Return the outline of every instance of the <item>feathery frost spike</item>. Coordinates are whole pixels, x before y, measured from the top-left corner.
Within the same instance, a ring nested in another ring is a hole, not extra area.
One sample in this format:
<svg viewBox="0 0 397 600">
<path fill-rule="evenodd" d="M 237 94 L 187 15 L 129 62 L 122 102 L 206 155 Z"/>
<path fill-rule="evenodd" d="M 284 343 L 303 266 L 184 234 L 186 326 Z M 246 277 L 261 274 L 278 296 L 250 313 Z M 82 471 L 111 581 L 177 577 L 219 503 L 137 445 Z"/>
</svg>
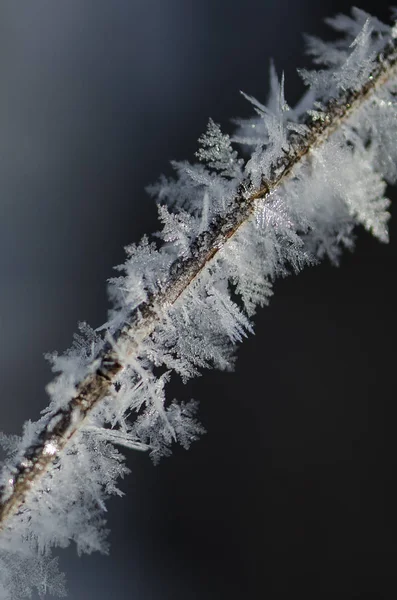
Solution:
<svg viewBox="0 0 397 600">
<path fill-rule="evenodd" d="M 244 160 L 238 157 L 237 151 L 232 148 L 230 136 L 221 132 L 220 126 L 211 119 L 209 119 L 206 133 L 199 138 L 199 142 L 201 146 L 196 153 L 197 158 L 201 161 L 206 162 L 210 168 L 220 172 L 224 176 L 232 178 L 241 176 L 241 170 Z"/>
<path fill-rule="evenodd" d="M 360 224 L 382 242 L 387 242 L 388 200 L 385 196 L 386 184 L 397 180 L 397 30 L 356 8 L 349 16 L 339 15 L 327 22 L 342 35 L 335 43 L 308 37 L 308 52 L 322 69 L 300 72 L 309 89 L 295 108 L 288 107 L 284 95 L 284 78 L 278 79 L 273 64 L 270 69 L 270 92 L 266 104 L 246 95 L 256 112 L 251 119 L 236 120 L 237 130 L 231 138 L 211 119 L 195 154 L 202 163 L 174 162 L 175 178 L 163 178 L 147 190 L 157 199 L 162 231 L 126 248 L 126 263 L 115 268 L 122 274 L 109 280 L 109 296 L 112 304 L 107 323 L 94 330 L 83 322 L 71 348 L 61 355 L 54 353 L 47 355 L 57 376 L 47 389 L 51 401 L 36 423 L 26 422 L 21 437 L 0 435 L 0 443 L 7 454 L 0 477 L 0 600 L 28 599 L 32 593 L 65 595 L 64 581 L 51 554 L 53 546 L 65 547 L 73 540 L 79 552 L 106 551 L 105 502 L 110 494 L 121 494 L 116 481 L 128 472 L 117 446 L 148 452 L 154 462 L 170 454 L 174 441 L 186 448 L 205 431 L 196 419 L 197 402 L 180 403 L 166 399 L 165 387 L 174 372 L 184 381 L 198 374 L 202 368 L 233 369 L 235 345 L 254 329 L 251 319 L 257 308 L 270 302 L 273 281 L 326 257 L 337 265 L 342 248 L 354 248 L 354 228 Z M 245 161 L 239 154 L 235 144 L 244 144 Z"/>
</svg>

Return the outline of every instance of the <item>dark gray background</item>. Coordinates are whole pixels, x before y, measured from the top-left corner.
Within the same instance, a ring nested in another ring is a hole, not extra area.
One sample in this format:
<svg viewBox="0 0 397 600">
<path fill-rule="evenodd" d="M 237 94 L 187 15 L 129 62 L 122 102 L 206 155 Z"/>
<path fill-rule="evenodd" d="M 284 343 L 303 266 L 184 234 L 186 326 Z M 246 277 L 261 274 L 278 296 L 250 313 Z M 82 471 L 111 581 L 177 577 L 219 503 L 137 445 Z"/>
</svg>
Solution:
<svg viewBox="0 0 397 600">
<path fill-rule="evenodd" d="M 396 467 L 394 344 L 396 330 L 394 278 L 396 247 L 396 221 L 391 224 L 391 244 L 386 247 L 360 233 L 355 254 L 346 255 L 339 270 L 325 264 L 278 283 L 273 301 L 256 319 L 256 334 L 241 346 L 235 374 L 208 372 L 186 386 L 175 383 L 170 391 L 181 399 L 194 397 L 201 401 L 201 418 L 209 433 L 188 452 L 176 448 L 173 456 L 154 468 L 146 455 L 128 453 L 132 474 L 121 485 L 127 497 L 109 502 L 111 555 L 76 558 L 74 549 L 59 553 L 68 576 L 70 599 L 208 600 L 250 598 L 395 598 L 396 529 L 394 480 Z M 91 0 L 40 0 L 20 2 L 2 0 L 0 7 L 0 263 L 1 281 L 0 308 L 1 430 L 17 434 L 26 418 L 36 419 L 46 403 L 44 387 L 51 377 L 43 352 L 68 348 L 79 319 L 97 327 L 105 320 L 107 307 L 105 280 L 112 275 L 112 266 L 123 261 L 123 246 L 156 229 L 156 208 L 143 189 L 163 172 L 170 173 L 169 159 L 191 159 L 209 115 L 229 128 L 229 118 L 251 113 L 237 90 L 265 98 L 270 56 L 285 73 L 287 99 L 293 104 L 303 90 L 294 68 L 306 64 L 302 32 L 328 35 L 322 18 L 350 8 L 349 3 L 312 0 Z M 363 2 L 359 5 L 386 19 L 388 13 L 383 2 Z"/>
</svg>

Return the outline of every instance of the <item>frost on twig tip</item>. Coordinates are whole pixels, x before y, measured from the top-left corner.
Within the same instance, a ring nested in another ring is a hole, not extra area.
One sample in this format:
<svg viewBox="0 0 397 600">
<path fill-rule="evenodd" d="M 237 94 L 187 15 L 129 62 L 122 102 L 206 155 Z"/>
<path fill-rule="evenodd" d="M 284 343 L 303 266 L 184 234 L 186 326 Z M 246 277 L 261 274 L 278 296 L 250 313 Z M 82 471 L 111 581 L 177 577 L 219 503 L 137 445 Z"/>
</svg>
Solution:
<svg viewBox="0 0 397 600">
<path fill-rule="evenodd" d="M 71 348 L 63 354 L 48 355 L 57 378 L 47 387 L 51 402 L 37 423 L 26 422 L 21 437 L 1 435 L 0 442 L 8 454 L 1 474 L 0 531 L 0 598 L 6 600 L 28 597 L 33 588 L 40 593 L 64 593 L 63 581 L 50 548 L 75 542 L 80 553 L 107 549 L 103 515 L 109 494 L 122 494 L 115 483 L 128 472 L 117 445 L 148 452 L 154 462 L 169 454 L 174 441 L 187 448 L 205 431 L 196 419 L 197 402 L 168 401 L 164 390 L 172 372 L 187 380 L 206 368 L 233 369 L 235 344 L 253 330 L 252 318 L 258 306 L 266 305 L 272 295 L 272 281 L 326 257 L 337 265 L 342 248 L 353 248 L 355 225 L 361 224 L 381 241 L 387 243 L 388 200 L 385 196 L 386 185 L 397 179 L 397 86 L 395 29 L 355 8 L 350 16 L 339 15 L 328 22 L 343 36 L 335 43 L 308 38 L 308 50 L 319 70 L 300 72 L 309 89 L 297 106 L 289 108 L 284 96 L 284 83 L 271 65 L 270 92 L 266 104 L 246 95 L 255 110 L 253 118 L 236 120 L 237 130 L 231 138 L 212 120 L 199 140 L 198 163 L 173 162 L 176 178 L 163 177 L 147 191 L 157 198 L 161 231 L 126 248 L 127 259 L 109 283 L 109 294 L 112 304 L 106 324 L 94 330 L 83 322 Z M 244 161 L 234 144 L 243 144 L 248 155 Z"/>
</svg>

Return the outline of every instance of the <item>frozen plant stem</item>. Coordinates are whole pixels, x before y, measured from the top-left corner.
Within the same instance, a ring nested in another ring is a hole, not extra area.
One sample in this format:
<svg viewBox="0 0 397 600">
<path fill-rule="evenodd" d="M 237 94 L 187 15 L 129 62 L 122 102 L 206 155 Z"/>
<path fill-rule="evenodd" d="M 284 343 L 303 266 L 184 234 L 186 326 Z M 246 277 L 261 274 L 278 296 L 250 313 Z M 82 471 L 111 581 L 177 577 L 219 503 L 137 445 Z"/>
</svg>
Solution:
<svg viewBox="0 0 397 600">
<path fill-rule="evenodd" d="M 205 190 L 199 214 L 192 200 L 192 211 L 174 213 L 160 205 L 160 217 L 164 224 L 162 236 L 165 243 L 162 255 L 146 243 L 129 249 L 138 266 L 135 279 L 116 286 L 124 304 L 107 327 L 108 333 L 103 340 L 92 331 L 88 334 L 92 348 L 91 355 L 87 354 L 87 345 L 83 347 L 83 368 L 56 401 L 46 412 L 23 447 L 15 451 L 12 463 L 1 479 L 0 532 L 12 536 L 13 525 L 19 517 L 30 523 L 28 495 L 38 490 L 35 510 L 41 515 L 40 499 L 51 491 L 51 481 L 41 490 L 40 483 L 51 471 L 61 473 L 60 461 L 67 452 L 78 453 L 84 435 L 92 436 L 87 447 L 97 439 L 141 450 L 150 450 L 155 459 L 168 451 L 166 445 L 177 438 L 186 448 L 200 431 L 188 406 L 164 408 L 163 386 L 168 374 L 155 379 L 147 365 L 171 367 L 186 379 L 212 362 L 223 369 L 230 365 L 227 352 L 218 350 L 226 337 L 235 344 L 251 326 L 249 320 L 226 295 L 228 282 L 233 282 L 241 296 L 248 316 L 252 316 L 256 304 L 266 304 L 274 276 L 286 274 L 285 263 L 290 262 L 296 270 L 312 259 L 327 254 L 336 263 L 338 251 L 331 245 L 350 244 L 352 227 L 359 221 L 385 242 L 388 199 L 382 198 L 385 182 L 368 165 L 369 158 L 376 160 L 381 175 L 391 181 L 397 177 L 392 167 L 394 156 L 384 141 L 377 143 L 387 156 L 372 147 L 371 113 L 392 105 L 396 91 L 391 83 L 397 78 L 397 43 L 392 31 L 375 19 L 363 18 L 364 13 L 355 8 L 354 19 L 335 18 L 334 27 L 354 35 L 348 52 L 331 45 L 324 54 L 323 44 L 312 40 L 312 53 L 331 68 L 329 72 L 307 73 L 303 75 L 312 88 L 311 109 L 298 113 L 296 120 L 285 127 L 283 85 L 272 79 L 276 106 L 271 110 L 251 99 L 260 117 L 269 122 L 264 142 L 259 142 L 243 168 L 229 141 L 211 121 L 198 155 L 214 170 L 221 171 L 222 183 L 215 184 L 210 172 L 179 165 L 182 181 L 179 188 L 163 181 L 159 196 L 181 195 L 184 169 L 196 186 L 214 186 L 220 207 L 209 215 L 208 194 Z M 333 207 L 314 202 L 299 214 L 299 196 L 305 189 L 308 195 L 323 194 L 324 182 L 316 179 L 324 161 L 327 181 L 334 169 L 351 189 L 347 210 L 337 198 Z M 214 333 L 212 323 L 206 330 L 205 319 L 201 337 L 209 333 L 208 347 L 196 351 L 194 313 L 199 306 L 207 319 L 218 314 L 223 328 Z M 236 253 L 236 240 L 241 235 L 242 239 L 242 276 L 230 266 L 228 275 L 212 280 L 220 256 Z M 113 479 L 124 472 L 118 456 L 103 445 L 104 462 L 97 470 L 115 469 L 106 486 L 117 494 Z M 248 256 L 261 241 L 269 263 L 267 276 L 255 278 L 255 261 Z M 94 480 L 88 503 L 97 510 L 103 508 L 99 482 Z M 352 168 L 362 169 L 360 177 L 368 189 L 367 198 L 361 201 Z M 192 337 L 192 342 L 170 341 L 179 322 Z M 244 241 L 244 230 L 255 220 L 265 222 L 266 235 L 249 230 Z M 79 540 L 79 533 L 68 533 L 66 525 L 59 544 L 66 545 L 71 538 Z M 77 542 L 87 551 L 101 546 L 101 540 Z M 314 166 L 316 151 L 326 145 L 331 149 Z M 306 253 L 297 232 L 307 237 L 314 250 Z M 136 425 L 130 426 L 123 415 L 133 409 L 136 414 Z M 293 210 L 284 202 L 283 192 L 287 185 L 290 189 Z M 50 542 L 36 542 L 43 554 L 54 542 L 50 535 Z M 0 545 L 0 600 L 2 568 L 4 546 Z M 340 135 L 346 147 L 342 150 L 339 142 L 332 141 L 333 135 Z M 330 81 L 336 80 L 336 92 L 329 95 Z M 273 152 L 267 163 L 263 156 L 267 147 Z M 69 501 L 75 506 L 81 494 L 77 492 Z M 131 389 L 125 391 L 122 378 L 124 373 Z M 385 116 L 384 129 L 394 131 Z M 139 398 L 125 403 L 122 395 Z M 307 189 L 300 187 L 304 178 L 309 180 Z M 109 424 L 120 428 L 108 430 L 102 425 Z M 133 299 L 124 302 L 124 292 Z M 350 130 L 340 134 L 348 122 Z M 347 164 L 343 174 L 338 167 Z M 49 510 L 50 520 L 57 512 Z M 22 540 L 27 536 L 22 527 Z M 251 146 L 256 144 L 245 136 Z"/>
<path fill-rule="evenodd" d="M 114 336 L 115 343 L 125 342 L 124 348 L 128 347 L 128 354 L 133 354 L 141 341 L 152 333 L 158 321 L 170 305 L 175 304 L 191 283 L 211 261 L 219 251 L 245 222 L 251 218 L 258 203 L 265 202 L 271 191 L 284 183 L 291 174 L 294 166 L 305 160 L 310 151 L 326 141 L 345 119 L 370 97 L 376 88 L 383 85 L 385 81 L 396 75 L 397 47 L 396 41 L 392 38 L 385 49 L 378 55 L 371 75 L 358 91 L 347 90 L 336 100 L 330 98 L 320 120 L 309 116 L 306 122 L 308 129 L 302 135 L 294 132 L 289 135 L 289 147 L 275 163 L 272 177 L 262 183 L 259 189 L 253 190 L 249 179 L 243 182 L 227 214 L 212 223 L 209 229 L 200 234 L 194 242 L 189 258 L 177 258 L 171 266 L 172 277 L 162 291 L 152 296 L 129 314 L 127 321 Z M 29 489 L 44 473 L 83 423 L 87 415 L 97 403 L 107 396 L 116 376 L 123 368 L 112 342 L 107 342 L 95 362 L 96 370 L 80 383 L 76 394 L 66 407 L 58 410 L 43 428 L 34 444 L 28 448 L 15 473 L 11 493 L 0 502 L 0 528 L 4 527 L 4 522 L 20 508 Z M 53 453 L 48 451 L 49 444 L 56 449 Z"/>
</svg>

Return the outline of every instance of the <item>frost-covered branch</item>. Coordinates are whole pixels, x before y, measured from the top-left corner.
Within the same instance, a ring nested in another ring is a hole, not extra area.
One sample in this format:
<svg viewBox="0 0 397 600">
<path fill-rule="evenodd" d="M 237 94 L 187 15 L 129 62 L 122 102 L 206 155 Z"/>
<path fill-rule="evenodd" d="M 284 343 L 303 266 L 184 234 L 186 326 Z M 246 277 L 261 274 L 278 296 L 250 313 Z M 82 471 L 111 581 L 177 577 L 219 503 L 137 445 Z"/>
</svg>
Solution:
<svg viewBox="0 0 397 600">
<path fill-rule="evenodd" d="M 292 111 L 285 102 L 283 83 L 271 68 L 271 92 L 266 106 L 249 96 L 257 117 L 239 121 L 236 135 L 230 139 L 211 119 L 196 156 L 205 164 L 174 163 L 177 180 L 162 179 L 148 191 L 158 197 L 162 246 L 144 238 L 140 244 L 127 247 L 127 262 L 118 269 L 126 273 L 109 281 L 113 305 L 107 324 L 95 331 L 84 324 L 71 349 L 62 356 L 50 355 L 57 378 L 48 387 L 52 402 L 37 423 L 26 423 L 22 439 L 2 436 L 9 455 L 1 477 L 0 539 L 0 598 L 20 597 L 38 582 L 15 587 L 15 572 L 10 580 L 10 565 L 35 565 L 33 569 L 54 569 L 54 561 L 47 558 L 51 546 L 75 540 L 80 552 L 103 548 L 102 519 L 103 501 L 109 493 L 119 493 L 114 481 L 127 472 L 122 457 L 112 444 L 149 451 L 154 460 L 169 453 L 171 442 L 178 441 L 186 447 L 204 430 L 195 419 L 195 404 L 166 403 L 164 387 L 173 371 L 186 380 L 205 367 L 232 368 L 234 344 L 252 330 L 251 318 L 257 306 L 267 304 L 274 279 L 327 256 L 336 264 L 342 247 L 353 246 L 355 225 L 360 223 L 382 241 L 387 241 L 388 200 L 384 196 L 385 184 L 396 180 L 397 88 L 397 45 L 391 28 L 355 8 L 351 17 L 336 16 L 330 23 L 346 37 L 328 45 L 311 37 L 308 43 L 315 62 L 327 66 L 324 70 L 301 73 L 310 90 Z M 244 144 L 251 152 L 245 162 L 231 144 Z M 241 296 L 241 307 L 230 298 L 230 287 Z"/>
</svg>

